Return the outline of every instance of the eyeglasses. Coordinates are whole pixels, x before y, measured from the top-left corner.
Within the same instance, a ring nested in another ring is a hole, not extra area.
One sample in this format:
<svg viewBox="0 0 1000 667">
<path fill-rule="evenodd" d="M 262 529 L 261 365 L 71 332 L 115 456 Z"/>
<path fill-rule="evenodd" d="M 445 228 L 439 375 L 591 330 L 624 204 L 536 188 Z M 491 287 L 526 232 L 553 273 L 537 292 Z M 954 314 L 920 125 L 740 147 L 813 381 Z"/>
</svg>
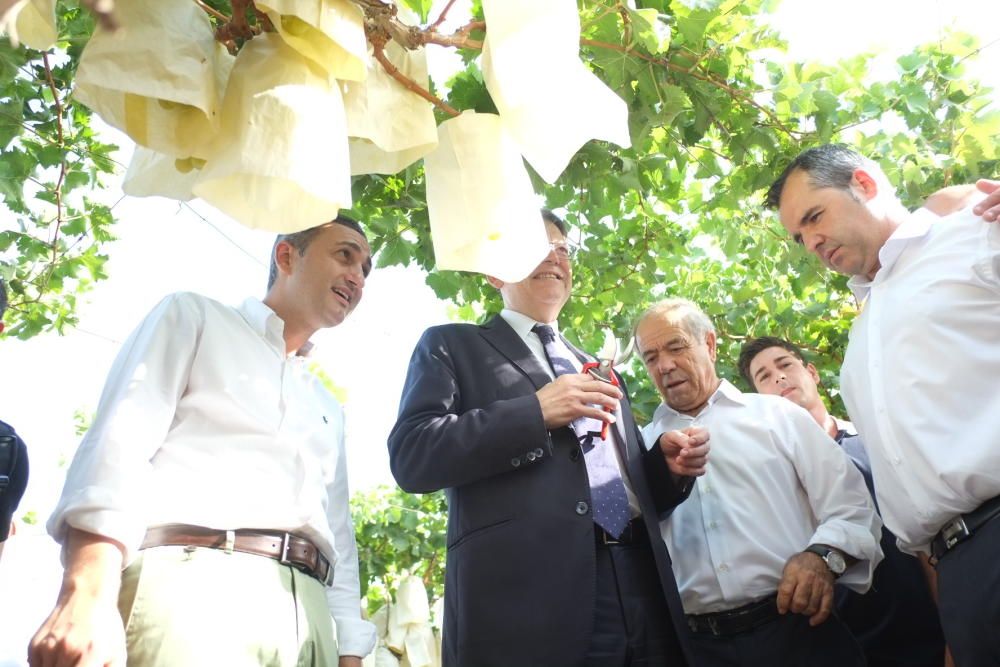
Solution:
<svg viewBox="0 0 1000 667">
<path fill-rule="evenodd" d="M 578 248 L 570 245 L 564 241 L 560 241 L 556 242 L 549 242 L 550 252 L 554 252 L 559 259 L 571 260 L 576 255 Z"/>
</svg>

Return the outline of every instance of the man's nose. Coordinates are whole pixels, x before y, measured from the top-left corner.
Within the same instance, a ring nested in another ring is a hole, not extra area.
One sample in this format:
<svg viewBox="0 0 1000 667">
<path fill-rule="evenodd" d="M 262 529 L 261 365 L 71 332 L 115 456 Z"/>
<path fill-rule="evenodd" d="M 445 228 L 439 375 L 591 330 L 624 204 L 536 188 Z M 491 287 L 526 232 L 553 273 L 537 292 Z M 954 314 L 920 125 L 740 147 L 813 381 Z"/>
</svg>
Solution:
<svg viewBox="0 0 1000 667">
<path fill-rule="evenodd" d="M 672 357 L 667 355 L 663 355 L 658 358 L 657 363 L 659 372 L 664 376 L 676 368 L 676 365 Z"/>
<path fill-rule="evenodd" d="M 811 253 L 819 255 L 819 249 L 825 240 L 823 236 L 819 234 L 803 234 L 803 241 L 806 248 Z"/>
<path fill-rule="evenodd" d="M 360 290 L 364 288 L 366 280 L 363 268 L 364 267 L 358 266 L 348 272 L 347 277 L 348 282 L 355 288 Z"/>
</svg>

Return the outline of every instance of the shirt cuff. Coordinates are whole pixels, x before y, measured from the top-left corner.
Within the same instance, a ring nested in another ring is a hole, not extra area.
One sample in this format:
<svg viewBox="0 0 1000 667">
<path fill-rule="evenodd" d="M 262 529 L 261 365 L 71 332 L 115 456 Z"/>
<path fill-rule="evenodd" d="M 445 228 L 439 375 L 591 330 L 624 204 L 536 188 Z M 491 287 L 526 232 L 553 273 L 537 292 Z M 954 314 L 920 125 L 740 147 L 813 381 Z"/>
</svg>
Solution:
<svg viewBox="0 0 1000 667">
<path fill-rule="evenodd" d="M 376 633 L 375 626 L 370 622 L 360 618 L 342 617 L 335 617 L 334 620 L 336 625 L 339 655 L 365 657 L 373 650 L 376 642 Z"/>
</svg>

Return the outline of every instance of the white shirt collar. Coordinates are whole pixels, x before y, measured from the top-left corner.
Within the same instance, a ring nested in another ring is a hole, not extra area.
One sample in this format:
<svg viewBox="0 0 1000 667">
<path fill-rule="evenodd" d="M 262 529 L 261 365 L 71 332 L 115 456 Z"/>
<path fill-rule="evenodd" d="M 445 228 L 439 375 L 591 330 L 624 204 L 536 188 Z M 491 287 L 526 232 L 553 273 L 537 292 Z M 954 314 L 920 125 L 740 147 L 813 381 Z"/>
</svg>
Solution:
<svg viewBox="0 0 1000 667">
<path fill-rule="evenodd" d="M 522 339 L 527 337 L 534 327 L 538 322 L 524 314 L 504 307 L 500 314 L 503 318 L 514 330 Z M 557 339 L 560 337 L 559 331 L 558 322 L 541 323 L 539 324 L 546 324 L 552 328 Z"/>
<path fill-rule="evenodd" d="M 722 379 L 720 385 L 708 400 L 705 406 L 695 417 L 700 416 L 708 411 L 717 402 L 723 399 L 742 405 L 746 403 L 743 393 L 735 386 L 726 379 Z M 665 403 L 661 403 L 654 412 L 653 421 L 655 422 L 664 417 L 671 418 L 681 414 Z"/>
<path fill-rule="evenodd" d="M 896 229 L 879 250 L 879 259 L 880 267 L 874 279 L 869 279 L 863 275 L 854 275 L 848 280 L 848 285 L 859 304 L 863 303 L 867 297 L 875 281 L 891 272 L 893 267 L 908 243 L 913 239 L 921 238 L 927 235 L 933 223 L 939 219 L 937 215 L 925 208 L 920 208 L 910 214 Z"/>
<path fill-rule="evenodd" d="M 315 346 L 310 340 L 291 355 L 285 355 L 284 322 L 272 309 L 260 300 L 254 297 L 247 297 L 237 309 L 240 314 L 255 332 L 277 348 L 283 356 L 309 356 Z"/>
<path fill-rule="evenodd" d="M 841 419 L 831 416 L 838 430 L 842 430 L 849 436 L 856 436 L 858 433 L 853 423 L 849 421 Z"/>
</svg>

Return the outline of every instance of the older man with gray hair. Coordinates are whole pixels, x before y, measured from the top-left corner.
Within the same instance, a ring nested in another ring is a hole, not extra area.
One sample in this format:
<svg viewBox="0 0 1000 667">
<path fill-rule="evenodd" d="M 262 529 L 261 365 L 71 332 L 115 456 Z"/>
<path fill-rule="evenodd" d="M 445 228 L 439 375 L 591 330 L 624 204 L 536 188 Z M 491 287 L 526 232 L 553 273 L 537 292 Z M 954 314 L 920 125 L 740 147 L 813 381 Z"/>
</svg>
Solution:
<svg viewBox="0 0 1000 667">
<path fill-rule="evenodd" d="M 743 393 L 716 373 L 717 342 L 713 323 L 697 305 L 685 299 L 669 299 L 653 305 L 638 321 L 635 338 L 645 366 L 664 401 L 643 433 L 647 447 L 676 451 L 679 459 L 698 458 L 699 448 L 711 437 L 711 460 L 698 462 L 705 468 L 687 500 L 661 521 L 661 534 L 668 547 L 699 664 L 758 664 L 832 666 L 864 665 L 860 647 L 838 618 L 830 616 L 835 581 L 860 592 L 866 591 L 882 554 L 878 544 L 881 524 L 860 474 L 844 453 L 805 410 L 779 397 Z"/>
</svg>

